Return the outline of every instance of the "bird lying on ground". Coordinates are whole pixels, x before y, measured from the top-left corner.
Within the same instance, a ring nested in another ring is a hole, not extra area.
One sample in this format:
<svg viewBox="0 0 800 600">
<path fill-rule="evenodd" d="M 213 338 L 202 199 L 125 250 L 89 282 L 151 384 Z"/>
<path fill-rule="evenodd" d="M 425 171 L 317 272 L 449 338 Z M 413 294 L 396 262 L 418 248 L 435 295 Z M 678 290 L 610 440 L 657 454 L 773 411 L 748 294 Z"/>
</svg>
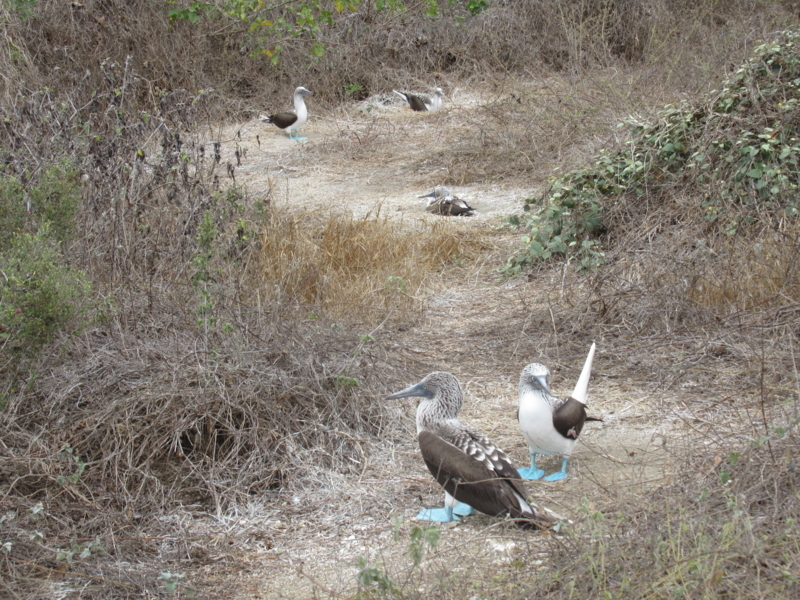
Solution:
<svg viewBox="0 0 800 600">
<path fill-rule="evenodd" d="M 426 207 L 426 211 L 445 216 L 473 216 L 476 211 L 463 200 L 451 194 L 448 188 L 441 186 L 436 186 L 431 193 L 418 197 L 421 198 L 429 198 Z"/>
<path fill-rule="evenodd" d="M 392 90 L 397 94 L 406 100 L 413 111 L 436 111 L 440 109 L 442 105 L 442 101 L 444 97 L 444 93 L 442 89 L 437 87 L 431 97 L 423 95 L 418 95 Z"/>
</svg>

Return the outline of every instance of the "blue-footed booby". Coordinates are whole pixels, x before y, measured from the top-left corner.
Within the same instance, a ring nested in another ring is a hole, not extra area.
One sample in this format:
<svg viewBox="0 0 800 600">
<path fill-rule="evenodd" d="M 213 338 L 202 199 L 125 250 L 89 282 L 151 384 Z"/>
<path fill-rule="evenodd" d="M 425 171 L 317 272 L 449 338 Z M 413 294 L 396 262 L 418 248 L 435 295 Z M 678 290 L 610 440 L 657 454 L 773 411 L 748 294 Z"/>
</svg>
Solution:
<svg viewBox="0 0 800 600">
<path fill-rule="evenodd" d="M 493 516 L 511 516 L 524 526 L 544 526 L 557 520 L 536 506 L 526 501 L 527 493 L 516 470 L 505 453 L 491 442 L 486 436 L 462 424 L 457 418 L 463 403 L 463 394 L 457 379 L 448 372 L 432 372 L 415 385 L 390 395 L 387 399 L 421 397 L 416 416 L 418 440 L 423 459 L 430 472 L 445 491 L 445 508 L 424 509 L 417 515 L 417 519 L 444 522 L 459 521 L 458 512 L 469 514 L 471 507 Z"/>
<path fill-rule="evenodd" d="M 421 198 L 428 198 L 426 207 L 426 211 L 445 216 L 474 216 L 475 210 L 467 204 L 467 202 L 452 195 L 448 188 L 441 186 L 436 186 L 431 193 L 418 197 Z"/>
<path fill-rule="evenodd" d="M 418 95 L 392 90 L 397 94 L 406 100 L 413 111 L 436 111 L 440 109 L 442 105 L 442 101 L 444 97 L 444 93 L 442 89 L 437 87 L 434 91 L 434 94 L 430 97 L 422 95 Z"/>
<path fill-rule="evenodd" d="M 588 396 L 588 387 L 595 347 L 593 342 L 580 376 L 571 397 L 564 399 L 552 395 L 549 386 L 550 370 L 540 363 L 531 363 L 522 370 L 519 385 L 519 400 L 518 419 L 521 431 L 529 447 L 531 462 L 530 468 L 519 469 L 519 473 L 524 479 L 535 480 L 544 477 L 544 471 L 536 467 L 536 454 L 561 454 L 563 458 L 561 470 L 543 478 L 547 481 L 557 481 L 567 477 L 567 464 L 585 421 L 601 421 L 602 419 L 586 416 L 585 406 Z"/>
<path fill-rule="evenodd" d="M 308 139 L 304 137 L 299 137 L 299 128 L 307 122 L 308 114 L 304 99 L 304 96 L 313 94 L 313 92 L 301 86 L 296 88 L 293 96 L 294 104 L 294 111 L 281 112 L 267 116 L 261 115 L 260 119 L 273 124 L 287 132 L 290 138 L 299 141 Z"/>
</svg>

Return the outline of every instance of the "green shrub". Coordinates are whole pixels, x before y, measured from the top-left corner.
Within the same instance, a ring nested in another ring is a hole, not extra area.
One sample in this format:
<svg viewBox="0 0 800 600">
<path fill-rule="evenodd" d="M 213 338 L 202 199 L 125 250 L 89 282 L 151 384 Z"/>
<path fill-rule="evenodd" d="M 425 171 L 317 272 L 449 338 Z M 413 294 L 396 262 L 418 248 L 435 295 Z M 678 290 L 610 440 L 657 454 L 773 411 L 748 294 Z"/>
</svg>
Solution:
<svg viewBox="0 0 800 600">
<path fill-rule="evenodd" d="M 26 232 L 31 233 L 42 227 L 47 227 L 48 235 L 58 241 L 69 239 L 74 226 L 74 218 L 79 206 L 80 196 L 80 188 L 76 172 L 65 165 L 52 165 L 43 169 L 39 175 L 37 183 L 26 188 L 17 176 L 0 176 L 0 251 L 8 249 L 15 234 Z"/>
<path fill-rule="evenodd" d="M 70 239 L 74 225 L 74 219 L 79 207 L 81 192 L 78 176 L 78 172 L 67 164 L 47 166 L 40 174 L 38 184 L 31 189 L 30 194 L 37 221 L 41 224 L 45 222 L 49 223 L 50 236 L 59 241 Z"/>
<path fill-rule="evenodd" d="M 606 209 L 623 202 L 634 205 L 646 197 L 651 202 L 675 193 L 680 188 L 689 189 L 706 221 L 716 222 L 716 230 L 735 235 L 741 226 L 800 214 L 797 189 L 800 178 L 800 118 L 800 31 L 787 31 L 777 41 L 758 46 L 754 57 L 739 68 L 725 83 L 721 91 L 712 92 L 707 102 L 663 107 L 654 124 L 631 119 L 619 125 L 628 128 L 631 136 L 625 148 L 614 153 L 600 153 L 593 165 L 553 179 L 541 197 L 525 200 L 525 215 L 508 217 L 508 224 L 525 226 L 531 233 L 523 239 L 526 250 L 508 260 L 505 271 L 512 275 L 533 262 L 559 256 L 576 261 L 579 270 L 592 270 L 604 262 L 598 238 L 605 230 Z"/>
<path fill-rule="evenodd" d="M 14 234 L 9 243 L 9 247 L 0 253 L 0 347 L 5 352 L 20 355 L 32 355 L 46 342 L 80 316 L 90 292 L 90 286 L 84 274 L 64 264 L 62 257 L 54 242 L 48 239 L 48 232 L 45 226 L 41 231 L 35 234 L 22 233 Z"/>
<path fill-rule="evenodd" d="M 33 221 L 27 209 L 27 204 L 23 187 L 17 178 L 2 176 L 0 180 L 0 251 L 8 248 L 14 235 L 23 232 L 32 225 Z"/>
</svg>

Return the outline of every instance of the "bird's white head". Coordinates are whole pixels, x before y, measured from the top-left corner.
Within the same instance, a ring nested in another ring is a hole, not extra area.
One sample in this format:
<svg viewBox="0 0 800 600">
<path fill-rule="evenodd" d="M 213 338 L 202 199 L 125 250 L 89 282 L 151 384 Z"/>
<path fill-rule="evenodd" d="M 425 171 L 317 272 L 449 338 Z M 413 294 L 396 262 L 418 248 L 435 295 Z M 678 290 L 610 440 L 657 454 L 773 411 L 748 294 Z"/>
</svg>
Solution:
<svg viewBox="0 0 800 600">
<path fill-rule="evenodd" d="M 524 368 L 520 376 L 519 389 L 521 394 L 531 391 L 544 392 L 542 393 L 551 394 L 549 386 L 549 380 L 550 372 L 547 367 L 539 363 L 531 363 Z"/>
</svg>

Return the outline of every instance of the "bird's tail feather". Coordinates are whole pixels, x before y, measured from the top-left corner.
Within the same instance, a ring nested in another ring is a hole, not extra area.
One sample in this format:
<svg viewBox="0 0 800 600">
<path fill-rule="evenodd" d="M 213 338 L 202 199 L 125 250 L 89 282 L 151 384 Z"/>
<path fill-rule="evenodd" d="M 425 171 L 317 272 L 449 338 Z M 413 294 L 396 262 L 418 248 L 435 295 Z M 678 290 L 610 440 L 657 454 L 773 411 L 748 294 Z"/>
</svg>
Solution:
<svg viewBox="0 0 800 600">
<path fill-rule="evenodd" d="M 548 509 L 540 507 L 532 503 L 526 503 L 532 510 L 534 514 L 528 514 L 510 515 L 516 526 L 523 529 L 547 529 L 559 522 L 568 521 L 566 518 Z"/>
</svg>

